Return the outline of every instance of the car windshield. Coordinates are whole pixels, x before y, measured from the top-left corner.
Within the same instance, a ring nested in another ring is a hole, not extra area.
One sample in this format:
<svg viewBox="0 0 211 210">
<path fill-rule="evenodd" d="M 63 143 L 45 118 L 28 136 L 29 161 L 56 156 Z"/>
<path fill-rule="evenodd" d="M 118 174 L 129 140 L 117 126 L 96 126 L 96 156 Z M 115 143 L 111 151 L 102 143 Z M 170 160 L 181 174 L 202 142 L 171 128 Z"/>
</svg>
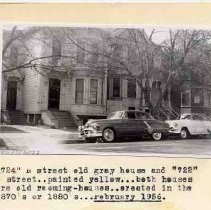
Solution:
<svg viewBox="0 0 211 210">
<path fill-rule="evenodd" d="M 123 114 L 122 112 L 114 112 L 110 114 L 109 114 L 107 118 L 108 119 L 121 119 Z"/>
<path fill-rule="evenodd" d="M 180 118 L 182 120 L 186 119 L 187 120 L 191 120 L 191 115 L 181 115 Z"/>
</svg>

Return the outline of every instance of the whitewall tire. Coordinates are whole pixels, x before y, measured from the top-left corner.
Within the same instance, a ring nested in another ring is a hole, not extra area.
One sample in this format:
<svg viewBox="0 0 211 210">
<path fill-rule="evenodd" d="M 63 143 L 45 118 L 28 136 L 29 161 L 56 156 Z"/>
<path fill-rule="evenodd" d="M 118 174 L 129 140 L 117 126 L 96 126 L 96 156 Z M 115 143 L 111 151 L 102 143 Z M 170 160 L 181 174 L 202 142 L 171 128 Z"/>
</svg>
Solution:
<svg viewBox="0 0 211 210">
<path fill-rule="evenodd" d="M 157 141 L 161 140 L 162 136 L 162 134 L 158 132 L 156 132 L 152 134 L 152 136 L 153 140 Z"/>
</svg>

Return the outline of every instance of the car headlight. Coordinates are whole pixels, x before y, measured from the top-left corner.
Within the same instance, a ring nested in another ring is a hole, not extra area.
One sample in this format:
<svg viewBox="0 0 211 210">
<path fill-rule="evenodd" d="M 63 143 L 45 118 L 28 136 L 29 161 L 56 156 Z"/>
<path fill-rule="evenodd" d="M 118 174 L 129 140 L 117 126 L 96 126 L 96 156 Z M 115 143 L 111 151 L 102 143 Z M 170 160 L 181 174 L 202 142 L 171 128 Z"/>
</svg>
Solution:
<svg viewBox="0 0 211 210">
<path fill-rule="evenodd" d="M 179 125 L 176 123 L 177 122 L 173 123 L 173 127 L 177 127 Z"/>
</svg>

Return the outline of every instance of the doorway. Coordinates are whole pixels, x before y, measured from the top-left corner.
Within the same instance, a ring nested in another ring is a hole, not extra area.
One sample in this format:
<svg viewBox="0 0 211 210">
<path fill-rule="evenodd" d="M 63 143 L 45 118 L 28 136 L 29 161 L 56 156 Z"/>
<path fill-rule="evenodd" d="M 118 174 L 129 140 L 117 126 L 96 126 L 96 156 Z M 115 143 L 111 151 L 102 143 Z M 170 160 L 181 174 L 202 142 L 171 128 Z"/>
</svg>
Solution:
<svg viewBox="0 0 211 210">
<path fill-rule="evenodd" d="M 8 110 L 15 110 L 16 108 L 17 91 L 17 81 L 8 81 L 7 86 L 7 104 L 6 106 Z"/>
<path fill-rule="evenodd" d="M 48 109 L 57 109 L 57 110 L 59 109 L 60 101 L 60 87 L 61 83 L 60 79 L 52 78 L 50 78 L 49 81 L 49 86 L 48 103 Z"/>
</svg>

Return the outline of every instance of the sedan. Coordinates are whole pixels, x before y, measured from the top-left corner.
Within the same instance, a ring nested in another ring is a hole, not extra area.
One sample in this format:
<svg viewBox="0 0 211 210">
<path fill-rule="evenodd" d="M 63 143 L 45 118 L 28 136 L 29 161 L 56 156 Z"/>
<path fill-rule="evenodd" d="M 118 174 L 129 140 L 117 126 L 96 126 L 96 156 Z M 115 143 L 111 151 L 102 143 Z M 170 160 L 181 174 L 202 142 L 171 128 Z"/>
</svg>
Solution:
<svg viewBox="0 0 211 210">
<path fill-rule="evenodd" d="M 168 134 L 169 129 L 169 125 L 165 122 L 156 120 L 148 113 L 143 112 L 134 110 L 129 110 L 125 111 L 117 111 L 110 114 L 107 119 L 95 120 L 89 120 L 84 126 L 80 126 L 79 129 L 82 137 L 88 142 L 95 142 L 98 138 L 102 138 L 104 142 L 113 142 L 119 138 L 132 137 L 141 137 L 150 136 L 152 139 L 157 141 L 162 139 L 162 137 Z"/>
<path fill-rule="evenodd" d="M 211 131 L 211 120 L 207 115 L 194 113 L 184 113 L 176 120 L 169 120 L 165 122 L 168 123 L 170 127 L 170 133 L 173 134 L 178 134 L 183 139 L 185 139 L 193 135 L 209 135 Z"/>
</svg>

